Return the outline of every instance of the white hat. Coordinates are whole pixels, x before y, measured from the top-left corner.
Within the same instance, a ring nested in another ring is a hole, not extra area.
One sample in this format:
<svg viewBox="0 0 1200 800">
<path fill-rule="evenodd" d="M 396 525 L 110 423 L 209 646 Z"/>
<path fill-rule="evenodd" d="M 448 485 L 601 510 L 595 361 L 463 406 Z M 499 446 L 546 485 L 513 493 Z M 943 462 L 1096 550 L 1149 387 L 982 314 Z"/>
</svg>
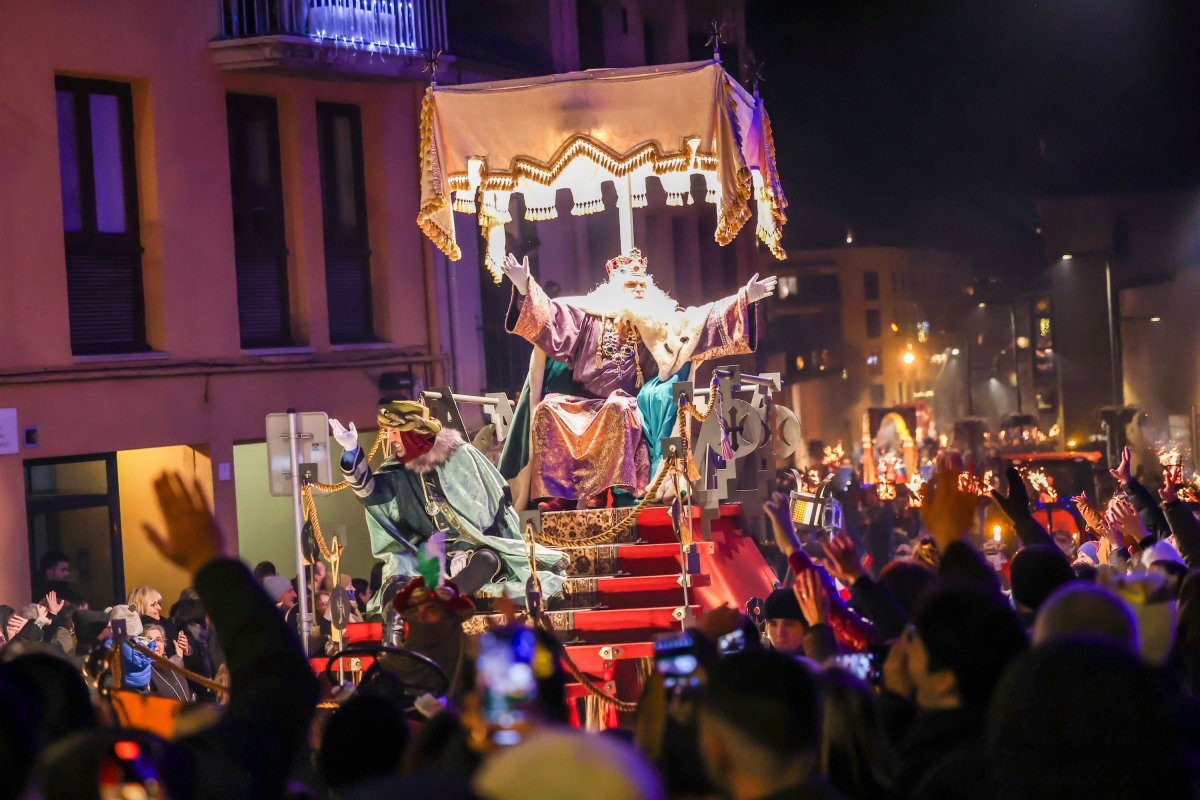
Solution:
<svg viewBox="0 0 1200 800">
<path fill-rule="evenodd" d="M 140 615 L 128 605 L 123 604 L 111 607 L 107 611 L 110 623 L 116 620 L 123 620 L 126 624 L 126 633 L 128 637 L 140 636 L 143 632 L 143 626 L 141 620 Z"/>
</svg>

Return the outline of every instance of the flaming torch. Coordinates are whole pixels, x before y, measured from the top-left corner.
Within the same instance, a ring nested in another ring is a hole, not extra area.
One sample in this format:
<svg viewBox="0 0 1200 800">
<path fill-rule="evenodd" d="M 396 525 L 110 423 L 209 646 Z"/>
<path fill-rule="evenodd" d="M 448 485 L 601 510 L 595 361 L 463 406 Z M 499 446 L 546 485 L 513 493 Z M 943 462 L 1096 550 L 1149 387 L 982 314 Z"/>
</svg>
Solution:
<svg viewBox="0 0 1200 800">
<path fill-rule="evenodd" d="M 1178 485 L 1186 483 L 1183 464 L 1184 458 L 1178 444 L 1171 444 L 1170 447 L 1161 447 L 1158 452 L 1158 457 L 1163 473 L 1163 482 L 1172 485 Z"/>
<path fill-rule="evenodd" d="M 1046 496 L 1048 502 L 1055 502 L 1058 498 L 1056 490 L 1053 487 L 1053 481 L 1042 469 L 1038 469 L 1027 472 L 1025 476 L 1036 491 L 1040 494 Z"/>
</svg>

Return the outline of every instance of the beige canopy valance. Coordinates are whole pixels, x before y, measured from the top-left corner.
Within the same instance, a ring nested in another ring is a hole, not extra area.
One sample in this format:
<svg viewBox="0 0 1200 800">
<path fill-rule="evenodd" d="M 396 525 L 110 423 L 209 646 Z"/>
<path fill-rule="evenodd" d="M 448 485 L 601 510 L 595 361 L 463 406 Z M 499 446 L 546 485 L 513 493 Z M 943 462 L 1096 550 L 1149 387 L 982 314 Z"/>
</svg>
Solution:
<svg viewBox="0 0 1200 800">
<path fill-rule="evenodd" d="M 691 175 L 703 176 L 706 186 L 705 200 L 717 206 L 716 242 L 728 245 L 751 217 L 750 199 L 757 200 L 757 235 L 777 258 L 784 259 L 781 238 L 787 205 L 777 173 L 771 127 L 760 98 L 745 91 L 714 61 L 673 65 L 588 71 L 538 78 L 431 88 L 424 97 L 420 125 L 422 197 L 418 222 L 424 232 L 452 261 L 461 258 L 452 211 L 475 214 L 488 242 L 486 266 L 498 283 L 504 248 L 503 225 L 511 220 L 509 205 L 513 193 L 523 194 L 527 220 L 556 218 L 555 195 L 559 189 L 570 189 L 575 216 L 604 210 L 601 184 L 612 180 L 634 208 L 646 205 L 646 178 L 656 176 L 663 184 L 669 205 L 691 204 Z"/>
</svg>

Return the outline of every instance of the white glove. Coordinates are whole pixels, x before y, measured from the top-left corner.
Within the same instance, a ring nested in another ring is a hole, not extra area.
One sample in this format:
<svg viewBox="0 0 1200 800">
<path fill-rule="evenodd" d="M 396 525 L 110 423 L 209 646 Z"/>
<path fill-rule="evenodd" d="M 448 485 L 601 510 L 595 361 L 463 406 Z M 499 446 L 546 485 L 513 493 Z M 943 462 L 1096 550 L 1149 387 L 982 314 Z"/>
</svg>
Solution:
<svg viewBox="0 0 1200 800">
<path fill-rule="evenodd" d="M 777 276 L 769 276 L 764 279 L 760 280 L 757 272 L 746 285 L 747 297 L 750 303 L 755 303 L 769 296 L 773 295 L 776 289 L 777 280 Z"/>
<path fill-rule="evenodd" d="M 345 427 L 336 419 L 331 418 L 329 421 L 331 432 L 334 438 L 345 452 L 352 452 L 359 447 L 358 436 L 355 425 L 352 421 L 348 429 Z"/>
<path fill-rule="evenodd" d="M 517 291 L 523 296 L 527 293 L 530 274 L 529 260 L 527 256 L 519 263 L 513 254 L 508 253 L 502 264 L 502 270 L 512 283 Z"/>
</svg>

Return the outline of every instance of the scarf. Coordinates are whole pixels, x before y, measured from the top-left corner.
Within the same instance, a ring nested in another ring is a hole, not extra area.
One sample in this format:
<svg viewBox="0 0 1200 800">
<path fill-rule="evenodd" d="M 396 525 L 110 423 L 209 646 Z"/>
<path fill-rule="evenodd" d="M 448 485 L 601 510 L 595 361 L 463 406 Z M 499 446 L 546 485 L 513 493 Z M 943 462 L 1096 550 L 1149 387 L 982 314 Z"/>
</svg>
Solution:
<svg viewBox="0 0 1200 800">
<path fill-rule="evenodd" d="M 413 431 L 401 431 L 400 438 L 405 450 L 404 455 L 396 457 L 402 464 L 406 464 L 431 450 L 436 439 L 436 435 L 418 433 Z"/>
</svg>

